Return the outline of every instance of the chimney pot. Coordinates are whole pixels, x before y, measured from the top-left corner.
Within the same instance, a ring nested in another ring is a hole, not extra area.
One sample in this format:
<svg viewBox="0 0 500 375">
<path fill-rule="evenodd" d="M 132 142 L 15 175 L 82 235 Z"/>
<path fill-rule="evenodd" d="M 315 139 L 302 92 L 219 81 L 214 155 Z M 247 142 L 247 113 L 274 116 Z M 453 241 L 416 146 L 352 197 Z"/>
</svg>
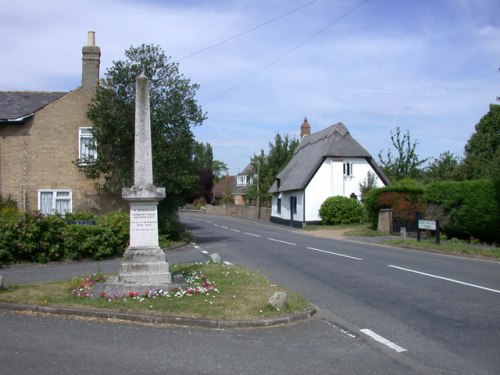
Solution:
<svg viewBox="0 0 500 375">
<path fill-rule="evenodd" d="M 89 31 L 88 34 L 88 46 L 93 46 L 91 47 L 95 46 L 95 32 L 93 31 Z"/>
<path fill-rule="evenodd" d="M 311 128 L 308 122 L 307 117 L 305 117 L 303 122 L 301 126 L 300 136 L 302 140 L 305 136 L 312 134 L 311 133 Z"/>
</svg>

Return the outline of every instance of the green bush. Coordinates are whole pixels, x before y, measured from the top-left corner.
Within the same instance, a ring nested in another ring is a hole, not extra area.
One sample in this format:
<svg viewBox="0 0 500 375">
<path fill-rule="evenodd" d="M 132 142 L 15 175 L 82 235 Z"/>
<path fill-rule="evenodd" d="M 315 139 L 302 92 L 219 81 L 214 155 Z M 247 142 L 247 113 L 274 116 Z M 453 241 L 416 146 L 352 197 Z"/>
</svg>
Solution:
<svg viewBox="0 0 500 375">
<path fill-rule="evenodd" d="M 89 214 L 69 214 L 64 216 L 56 215 L 45 216 L 39 212 L 20 213 L 15 209 L 0 209 L 0 264 L 6 264 L 23 261 L 32 262 L 44 262 L 62 260 L 84 259 L 88 258 L 99 259 L 122 255 L 127 245 L 129 237 L 129 221 L 128 214 L 122 213 L 109 213 L 103 216 L 97 216 Z M 88 225 L 68 224 L 73 220 L 95 220 L 97 225 Z"/>
<path fill-rule="evenodd" d="M 323 224 L 328 225 L 361 223 L 363 221 L 364 215 L 364 209 L 358 201 L 354 199 L 341 196 L 334 196 L 326 199 L 322 204 L 319 211 L 320 216 Z"/>
<path fill-rule="evenodd" d="M 450 238 L 454 237 L 468 240 L 477 239 L 487 242 L 493 242 L 500 243 L 500 210 L 498 184 L 491 180 L 474 180 L 470 181 L 456 182 L 451 181 L 435 182 L 428 185 L 425 190 L 425 198 L 428 203 L 438 205 L 442 208 L 441 213 L 441 217 L 437 217 L 441 222 L 441 227 L 443 231 Z"/>
</svg>

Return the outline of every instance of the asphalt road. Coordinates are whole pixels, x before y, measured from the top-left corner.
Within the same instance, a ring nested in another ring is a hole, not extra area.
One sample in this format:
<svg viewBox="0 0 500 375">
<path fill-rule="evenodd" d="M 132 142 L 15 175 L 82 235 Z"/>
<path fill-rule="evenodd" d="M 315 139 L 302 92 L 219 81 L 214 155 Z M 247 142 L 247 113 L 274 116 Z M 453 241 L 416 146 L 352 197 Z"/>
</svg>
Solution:
<svg viewBox="0 0 500 375">
<path fill-rule="evenodd" d="M 183 220 L 195 235 L 200 250 L 220 253 L 223 259 L 260 271 L 273 281 L 303 294 L 322 310 L 322 315 L 338 321 L 367 340 L 374 342 L 372 332 L 398 346 L 399 354 L 438 372 L 451 373 L 500 373 L 500 264 L 496 262 L 443 255 L 306 236 L 298 231 L 274 225 L 249 222 L 229 217 L 213 217 L 184 215 Z"/>
<path fill-rule="evenodd" d="M 248 330 L 216 330 L 170 327 L 155 327 L 5 312 L 0 312 L 0 374 L 154 374 L 432 374 L 500 374 L 500 263 L 389 248 L 363 243 L 330 240 L 307 236 L 289 228 L 226 217 L 211 217 L 199 215 L 183 215 L 182 219 L 196 236 L 196 243 L 185 248 L 167 252 L 170 263 L 206 260 L 209 253 L 218 252 L 223 259 L 261 272 L 273 281 L 303 294 L 321 309 L 316 320 L 289 327 Z M 17 266 L 0 271 L 7 283 L 22 283 L 65 278 L 94 271 L 117 272 L 120 260 L 113 261 Z M 376 334 L 386 339 L 385 344 L 375 340 Z"/>
</svg>

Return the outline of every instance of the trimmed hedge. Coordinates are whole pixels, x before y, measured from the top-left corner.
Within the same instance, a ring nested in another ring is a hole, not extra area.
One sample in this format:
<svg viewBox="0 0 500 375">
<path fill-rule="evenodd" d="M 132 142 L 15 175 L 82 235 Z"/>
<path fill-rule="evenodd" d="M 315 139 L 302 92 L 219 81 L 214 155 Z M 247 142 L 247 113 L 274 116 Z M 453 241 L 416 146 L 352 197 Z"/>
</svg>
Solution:
<svg viewBox="0 0 500 375">
<path fill-rule="evenodd" d="M 322 204 L 319 211 L 319 215 L 322 220 L 322 224 L 331 225 L 361 223 L 364 217 L 364 210 L 360 203 L 354 199 L 341 196 L 334 196 L 326 199 Z"/>
<path fill-rule="evenodd" d="M 448 237 L 453 237 L 465 239 L 478 239 L 482 241 L 500 243 L 500 224 L 499 181 L 487 180 L 472 180 L 459 182 L 449 181 L 432 183 L 427 186 L 424 194 L 426 201 L 430 204 L 438 204 L 442 209 L 440 217 L 441 227 Z"/>
<path fill-rule="evenodd" d="M 369 191 L 365 199 L 365 205 L 370 223 L 375 230 L 377 226 L 379 210 L 383 208 L 393 208 L 393 218 L 401 223 L 415 221 L 417 213 L 422 213 L 423 218 L 440 220 L 440 225 L 443 232 L 448 238 L 473 239 L 491 243 L 500 243 L 500 180 L 473 180 L 460 182 L 450 181 L 435 182 L 423 187 L 413 186 L 400 186 L 396 185 L 373 189 Z"/>
<path fill-rule="evenodd" d="M 38 212 L 21 213 L 12 209 L 1 209 L 0 215 L 0 264 L 8 264 L 16 262 L 40 262 L 44 263 L 49 261 L 83 259 L 87 258 L 98 259 L 117 256 L 121 256 L 125 250 L 129 239 L 129 222 L 128 215 L 124 213 L 110 213 L 100 217 L 88 214 L 70 214 L 64 217 L 57 215 L 45 216 Z M 68 220 L 96 220 L 96 225 L 83 226 L 85 225 L 66 224 Z"/>
</svg>

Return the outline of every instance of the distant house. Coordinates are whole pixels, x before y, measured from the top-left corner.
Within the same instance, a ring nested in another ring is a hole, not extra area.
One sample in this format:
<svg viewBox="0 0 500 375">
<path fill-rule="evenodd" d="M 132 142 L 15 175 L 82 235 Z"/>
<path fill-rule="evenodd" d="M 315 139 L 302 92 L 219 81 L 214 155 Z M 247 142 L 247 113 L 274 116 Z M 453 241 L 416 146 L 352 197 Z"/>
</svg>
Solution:
<svg viewBox="0 0 500 375">
<path fill-rule="evenodd" d="M 360 197 L 359 185 L 367 178 L 368 171 L 376 175 L 376 184 L 380 187 L 390 184 L 389 180 L 367 151 L 352 137 L 346 127 L 341 122 L 318 132 L 311 134 L 309 125 L 306 118 L 301 128 L 302 139 L 291 160 L 287 165 L 277 176 L 270 190 L 272 194 L 272 204 L 271 221 L 278 223 L 300 227 L 306 224 L 316 224 L 320 222 L 319 209 L 325 199 L 332 196 Z"/>
<path fill-rule="evenodd" d="M 95 45 L 94 32 L 89 32 L 89 44 L 82 49 L 82 75 L 81 86 L 70 92 L 0 92 L 0 195 L 4 197 L 9 196 L 17 202 L 20 210 L 40 210 L 47 215 L 57 211 L 62 213 L 80 210 L 98 210 L 98 200 L 94 186 L 96 181 L 88 180 L 73 162 L 77 159 L 91 159 L 96 156 L 91 132 L 92 124 L 86 116 L 89 104 L 94 96 L 99 82 L 100 48 Z"/>
<path fill-rule="evenodd" d="M 253 168 L 250 163 L 242 172 L 237 175 L 233 183 L 232 188 L 232 194 L 234 198 L 234 204 L 239 205 L 247 205 L 246 192 L 247 190 L 252 183 L 251 177 L 253 173 Z"/>
</svg>

